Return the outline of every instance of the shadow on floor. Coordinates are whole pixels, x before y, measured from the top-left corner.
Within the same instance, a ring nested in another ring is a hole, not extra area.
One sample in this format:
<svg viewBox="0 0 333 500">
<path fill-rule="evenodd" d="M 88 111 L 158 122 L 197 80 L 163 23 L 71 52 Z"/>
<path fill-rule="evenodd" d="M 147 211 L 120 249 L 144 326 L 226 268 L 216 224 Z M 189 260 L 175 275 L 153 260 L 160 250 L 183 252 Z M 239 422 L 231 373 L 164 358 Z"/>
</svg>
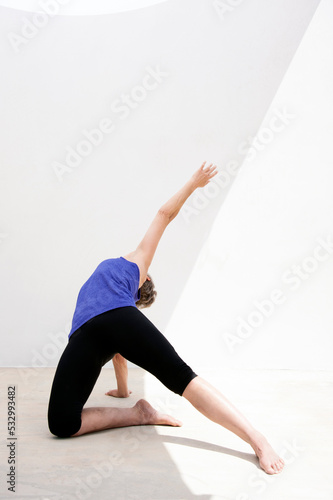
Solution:
<svg viewBox="0 0 333 500">
<path fill-rule="evenodd" d="M 28 383 L 23 382 L 19 369 L 1 369 L 2 385 L 16 384 L 18 388 L 17 405 L 19 441 L 19 460 L 17 466 L 17 497 L 21 499 L 32 498 L 36 500 L 84 500 L 89 499 L 110 500 L 211 500 L 211 487 L 201 479 L 195 477 L 195 470 L 190 477 L 182 475 L 160 436 L 154 426 L 142 426 L 112 429 L 84 435 L 74 438 L 61 439 L 50 434 L 47 423 L 47 407 L 55 368 L 39 368 L 25 369 L 25 379 Z M 85 406 L 125 407 L 134 405 L 132 400 L 118 400 L 105 396 L 105 391 L 115 386 L 114 374 L 109 370 L 103 370 Z M 144 392 L 143 373 L 140 369 L 132 373 L 132 388 L 137 395 Z M 201 486 L 197 494 L 193 493 L 196 488 L 189 488 L 193 484 Z M 8 497 L 5 492 L 0 491 L 0 499 Z M 180 439 L 179 443 L 188 444 L 188 440 Z"/>
<path fill-rule="evenodd" d="M 253 464 L 260 470 L 262 469 L 259 465 L 258 460 L 254 453 L 252 454 L 238 451 L 208 442 L 182 437 L 171 436 L 159 434 L 159 437 L 163 443 L 170 443 L 190 447 L 212 451 L 236 457 L 249 462 Z"/>
</svg>

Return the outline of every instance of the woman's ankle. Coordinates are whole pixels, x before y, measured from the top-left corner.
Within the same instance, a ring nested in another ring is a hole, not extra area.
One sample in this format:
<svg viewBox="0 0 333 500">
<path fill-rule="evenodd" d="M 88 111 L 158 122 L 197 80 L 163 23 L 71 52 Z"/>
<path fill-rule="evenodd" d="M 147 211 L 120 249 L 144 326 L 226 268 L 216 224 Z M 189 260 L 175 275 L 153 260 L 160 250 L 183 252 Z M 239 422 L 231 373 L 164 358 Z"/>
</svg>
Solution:
<svg viewBox="0 0 333 500">
<path fill-rule="evenodd" d="M 264 447 L 264 446 L 268 444 L 268 442 L 264 435 L 259 432 L 260 431 L 255 430 L 251 436 L 249 442 L 250 446 L 252 447 L 256 454 L 260 453 Z"/>
</svg>

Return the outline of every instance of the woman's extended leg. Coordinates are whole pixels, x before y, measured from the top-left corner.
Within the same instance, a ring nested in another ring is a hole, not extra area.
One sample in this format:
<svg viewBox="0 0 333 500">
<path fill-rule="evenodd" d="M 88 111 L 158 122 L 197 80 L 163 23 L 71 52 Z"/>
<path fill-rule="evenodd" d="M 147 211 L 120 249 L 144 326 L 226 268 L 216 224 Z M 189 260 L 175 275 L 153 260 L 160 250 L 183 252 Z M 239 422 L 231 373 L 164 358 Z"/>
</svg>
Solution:
<svg viewBox="0 0 333 500">
<path fill-rule="evenodd" d="M 236 408 L 215 388 L 205 380 L 195 374 L 192 370 L 179 356 L 172 346 L 164 336 L 142 312 L 135 308 L 128 307 L 125 311 L 117 310 L 121 320 L 122 329 L 118 336 L 119 340 L 118 350 L 125 358 L 142 367 L 154 375 L 167 387 L 174 392 L 184 397 L 206 417 L 233 432 L 251 445 L 259 459 L 261 467 L 269 474 L 275 474 L 282 470 L 284 463 L 277 455 L 268 443 L 264 436 L 256 430 Z"/>
<path fill-rule="evenodd" d="M 279 473 L 283 468 L 284 462 L 275 452 L 269 444 L 264 436 L 256 430 L 244 416 L 215 388 L 208 382 L 197 375 L 187 386 L 182 396 L 190 402 L 195 408 L 212 421 L 221 425 L 232 432 L 251 445 L 259 459 L 260 465 L 266 473 L 271 474 Z"/>
</svg>

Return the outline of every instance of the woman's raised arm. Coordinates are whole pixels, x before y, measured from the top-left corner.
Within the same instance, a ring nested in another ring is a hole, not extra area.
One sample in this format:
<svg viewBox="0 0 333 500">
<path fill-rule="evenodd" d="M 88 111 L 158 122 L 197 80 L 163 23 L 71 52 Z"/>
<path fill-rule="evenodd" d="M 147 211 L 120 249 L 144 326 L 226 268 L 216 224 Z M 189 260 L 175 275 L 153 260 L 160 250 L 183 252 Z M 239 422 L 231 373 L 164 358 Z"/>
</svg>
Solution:
<svg viewBox="0 0 333 500">
<path fill-rule="evenodd" d="M 167 226 L 176 216 L 187 199 L 197 188 L 205 186 L 218 172 L 212 164 L 205 168 L 205 161 L 198 170 L 194 173 L 186 184 L 159 209 L 146 233 L 135 251 L 125 256 L 127 259 L 137 263 L 140 269 L 140 287 L 146 279 L 146 275 L 150 266 L 159 242 Z"/>
<path fill-rule="evenodd" d="M 193 174 L 188 182 L 168 201 L 159 209 L 169 217 L 169 222 L 174 219 L 189 196 L 199 187 L 204 187 L 218 172 L 217 167 L 211 164 L 207 167 L 205 167 L 206 162 L 204 162 L 198 170 Z"/>
</svg>

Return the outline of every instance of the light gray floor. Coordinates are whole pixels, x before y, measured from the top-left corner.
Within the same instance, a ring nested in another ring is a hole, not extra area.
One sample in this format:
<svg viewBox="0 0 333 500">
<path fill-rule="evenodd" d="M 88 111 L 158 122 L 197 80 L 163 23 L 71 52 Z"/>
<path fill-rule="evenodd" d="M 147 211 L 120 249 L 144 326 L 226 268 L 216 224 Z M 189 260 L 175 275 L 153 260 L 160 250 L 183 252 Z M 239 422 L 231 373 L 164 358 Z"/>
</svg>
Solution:
<svg viewBox="0 0 333 500">
<path fill-rule="evenodd" d="M 169 391 L 150 375 L 137 368 L 130 370 L 129 379 L 132 393 L 131 398 L 120 400 L 105 396 L 104 391 L 115 387 L 113 370 L 104 368 L 86 406 L 131 406 L 143 396 L 152 404 L 182 420 L 184 425 L 180 428 L 157 426 L 114 429 L 69 439 L 59 439 L 49 434 L 46 418 L 48 398 L 55 368 L 1 368 L 0 372 L 1 380 L 1 461 L 0 498 L 47 500 L 99 499 L 178 500 L 184 499 L 237 500 L 331 500 L 333 496 L 332 454 L 333 440 L 332 415 L 333 399 L 332 394 L 333 372 L 258 371 L 213 371 L 200 374 L 220 389 L 249 419 L 262 432 L 267 436 L 276 450 L 284 456 L 287 466 L 280 476 L 268 476 L 260 470 L 251 448 L 237 437 L 203 417 L 185 400 Z M 8 492 L 5 477 L 9 469 L 7 462 L 7 396 L 7 385 L 17 386 L 17 482 L 15 494 Z"/>
</svg>

